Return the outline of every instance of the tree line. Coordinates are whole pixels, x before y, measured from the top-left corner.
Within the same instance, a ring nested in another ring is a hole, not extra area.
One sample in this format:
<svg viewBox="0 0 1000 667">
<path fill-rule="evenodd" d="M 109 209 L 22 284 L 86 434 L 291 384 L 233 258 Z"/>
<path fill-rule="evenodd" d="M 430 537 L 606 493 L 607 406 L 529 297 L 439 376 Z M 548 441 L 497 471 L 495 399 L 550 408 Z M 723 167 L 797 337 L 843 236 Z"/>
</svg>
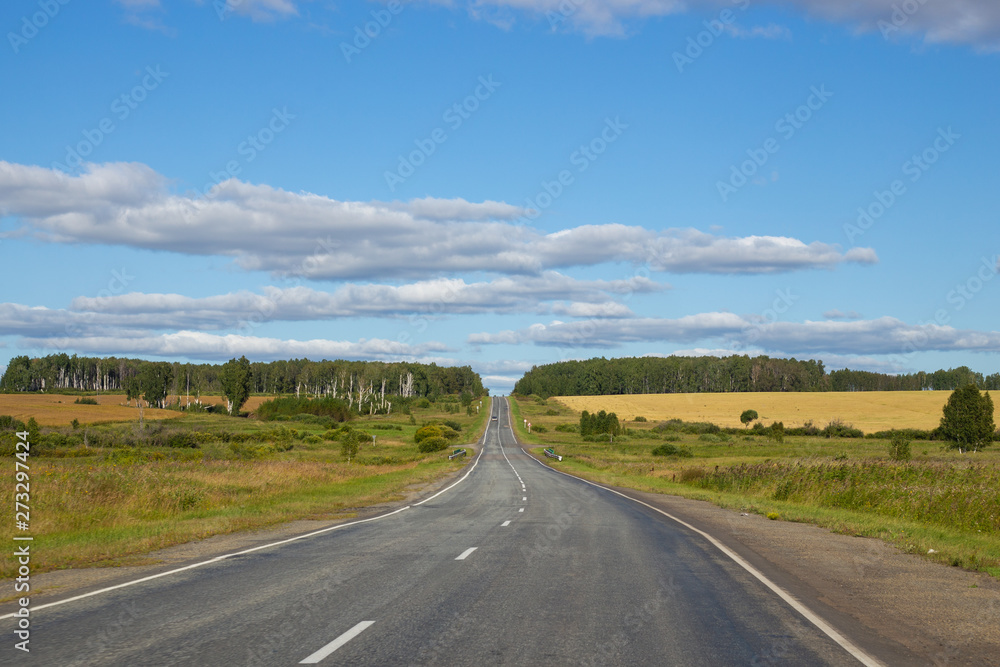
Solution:
<svg viewBox="0 0 1000 667">
<path fill-rule="evenodd" d="M 239 371 L 238 384 L 248 383 L 250 392 L 256 394 L 294 394 L 309 397 L 339 397 L 356 404 L 385 404 L 388 396 L 427 398 L 466 392 L 477 397 L 487 394 L 480 376 L 469 367 L 445 367 L 431 363 L 293 359 L 268 362 L 248 362 L 232 372 Z M 196 398 L 203 394 L 230 395 L 234 380 L 225 373 L 226 364 L 198 364 L 113 357 L 82 357 L 60 353 L 37 358 L 14 356 L 0 380 L 0 392 L 37 392 L 69 390 L 124 393 L 133 396 L 147 395 L 153 398 L 152 404 L 161 403 L 168 394 Z"/>
<path fill-rule="evenodd" d="M 733 355 L 726 357 L 641 357 L 566 361 L 534 367 L 515 384 L 513 394 L 528 396 L 645 394 L 656 393 L 846 391 L 954 390 L 969 383 L 986 390 L 1000 390 L 1000 372 L 985 376 L 964 366 L 954 369 L 896 375 L 846 369 L 826 372 L 822 361 L 775 358 L 764 356 Z"/>
</svg>

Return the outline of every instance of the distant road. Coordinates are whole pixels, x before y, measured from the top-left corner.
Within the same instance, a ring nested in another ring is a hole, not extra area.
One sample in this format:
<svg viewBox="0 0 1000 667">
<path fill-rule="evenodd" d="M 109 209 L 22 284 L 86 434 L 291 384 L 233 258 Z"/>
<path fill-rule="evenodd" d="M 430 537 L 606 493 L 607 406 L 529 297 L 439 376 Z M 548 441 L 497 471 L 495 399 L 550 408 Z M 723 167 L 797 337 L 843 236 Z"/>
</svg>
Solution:
<svg viewBox="0 0 1000 667">
<path fill-rule="evenodd" d="M 5 618 L 0 664 L 75 665 L 569 665 L 826 665 L 901 664 L 899 656 L 880 656 L 881 664 L 834 627 L 824 631 L 791 604 L 701 534 L 643 505 L 542 466 L 522 451 L 511 434 L 507 401 L 494 398 L 483 449 L 462 481 L 402 511 L 214 562 L 33 612 L 30 656 L 13 649 L 13 621 Z"/>
</svg>

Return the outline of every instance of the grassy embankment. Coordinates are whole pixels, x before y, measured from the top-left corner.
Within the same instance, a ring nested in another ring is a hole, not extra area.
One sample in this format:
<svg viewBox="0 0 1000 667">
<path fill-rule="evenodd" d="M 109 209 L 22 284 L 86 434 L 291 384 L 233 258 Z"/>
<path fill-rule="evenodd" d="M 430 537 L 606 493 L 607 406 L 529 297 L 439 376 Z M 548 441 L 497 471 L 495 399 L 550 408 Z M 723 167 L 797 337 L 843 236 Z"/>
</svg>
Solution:
<svg viewBox="0 0 1000 667">
<path fill-rule="evenodd" d="M 211 414 L 145 410 L 146 430 L 138 432 L 138 409 L 127 408 L 131 422 L 105 423 L 109 409 L 118 410 L 125 397 L 101 397 L 103 405 L 75 405 L 73 396 L 49 397 L 48 423 L 78 419 L 80 427 L 54 426 L 42 429 L 44 446 L 33 447 L 29 461 L 33 575 L 54 569 L 144 562 L 142 555 L 157 549 L 213 535 L 263 527 L 297 519 L 338 519 L 353 516 L 357 508 L 401 499 L 412 485 L 427 483 L 462 467 L 469 458 L 447 461 L 449 451 L 421 454 L 412 440 L 415 430 L 425 421 L 449 419 L 463 426 L 459 443 L 475 443 L 485 425 L 487 398 L 482 413 L 468 417 L 464 409 L 443 399 L 427 407 L 411 407 L 415 425 L 404 413 L 352 420 L 349 427 L 367 434 L 356 458 L 348 463 L 341 451 L 342 432 L 322 417 L 304 416 L 287 421 L 269 422 Z M 0 414 L 31 415 L 37 396 L 0 395 Z M 3 489 L 15 489 L 13 457 L 1 472 Z M 0 577 L 8 578 L 16 571 L 16 564 L 8 553 L 0 561 Z M 5 525 L 2 539 L 12 539 L 12 520 Z M 52 445 L 61 434 L 73 444 Z M 87 445 L 77 444 L 81 434 L 87 433 Z M 151 416 L 169 412 L 165 421 Z"/>
<path fill-rule="evenodd" d="M 565 456 L 562 462 L 543 459 L 556 468 L 600 483 L 709 501 L 720 506 L 787 520 L 818 524 L 838 532 L 884 539 L 905 551 L 924 555 L 944 563 L 984 571 L 1000 578 L 1000 443 L 975 454 L 960 454 L 937 441 L 912 441 L 910 461 L 891 460 L 887 439 L 786 436 L 782 444 L 753 432 L 705 433 L 708 424 L 664 424 L 621 402 L 629 397 L 573 397 L 566 401 L 593 411 L 621 409 L 632 418 L 645 416 L 649 421 L 627 421 L 628 434 L 608 442 L 584 442 L 577 433 L 556 430 L 578 425 L 580 414 L 559 400 L 521 399 L 511 401 L 517 437 L 536 446 L 533 450 L 538 455 L 544 445 Z M 686 420 L 701 416 L 716 399 L 732 400 L 733 395 L 700 394 L 692 397 L 664 396 L 674 404 L 656 414 Z M 795 410 L 799 394 L 774 394 L 769 398 L 786 403 L 763 411 L 744 395 L 735 414 L 748 407 L 778 418 Z M 678 455 L 654 456 L 653 449 L 665 445 L 677 447 Z M 846 402 L 837 406 L 837 417 L 849 422 L 853 416 Z M 874 394 L 856 405 L 882 404 L 885 394 Z M 891 412 L 882 417 L 901 427 L 899 414 Z M 533 424 L 532 434 L 526 434 L 522 421 L 525 417 Z M 652 415 L 651 397 L 631 397 L 642 399 Z M 948 397 L 945 391 L 939 396 L 941 405 Z M 683 411 L 685 403 L 696 409 Z M 933 423 L 926 417 L 919 425 Z M 796 425 L 809 420 L 806 414 Z"/>
</svg>

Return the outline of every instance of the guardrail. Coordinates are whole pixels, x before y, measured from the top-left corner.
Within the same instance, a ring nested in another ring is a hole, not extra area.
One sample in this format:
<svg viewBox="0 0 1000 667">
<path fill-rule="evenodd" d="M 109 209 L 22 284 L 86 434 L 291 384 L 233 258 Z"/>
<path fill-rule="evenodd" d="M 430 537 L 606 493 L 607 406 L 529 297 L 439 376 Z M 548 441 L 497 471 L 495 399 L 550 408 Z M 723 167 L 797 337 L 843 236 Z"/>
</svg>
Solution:
<svg viewBox="0 0 1000 667">
<path fill-rule="evenodd" d="M 451 460 L 458 457 L 463 456 L 467 453 L 465 449 L 457 449 L 448 457 L 450 461 Z"/>
<path fill-rule="evenodd" d="M 544 451 L 545 456 L 547 457 L 556 459 L 561 462 L 563 458 L 561 455 L 557 455 L 552 448 L 546 448 Z"/>
</svg>

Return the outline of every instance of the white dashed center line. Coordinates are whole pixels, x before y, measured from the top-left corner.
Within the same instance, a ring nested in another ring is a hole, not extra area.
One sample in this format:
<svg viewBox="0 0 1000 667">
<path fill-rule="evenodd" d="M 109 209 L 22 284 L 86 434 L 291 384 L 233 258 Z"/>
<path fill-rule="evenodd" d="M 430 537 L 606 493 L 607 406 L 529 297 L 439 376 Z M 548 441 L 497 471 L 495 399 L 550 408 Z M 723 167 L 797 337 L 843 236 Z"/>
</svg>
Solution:
<svg viewBox="0 0 1000 667">
<path fill-rule="evenodd" d="M 461 554 L 454 560 L 464 560 L 475 551 L 478 547 L 471 547 L 466 550 Z"/>
<path fill-rule="evenodd" d="M 501 527 L 508 527 L 511 522 L 509 519 L 501 524 Z"/>
<path fill-rule="evenodd" d="M 524 508 L 523 507 L 518 510 L 520 512 L 524 512 Z"/>
<path fill-rule="evenodd" d="M 374 624 L 374 621 L 362 621 L 336 639 L 303 660 L 298 664 L 314 664 L 318 663 L 348 642 L 369 627 Z"/>
</svg>

